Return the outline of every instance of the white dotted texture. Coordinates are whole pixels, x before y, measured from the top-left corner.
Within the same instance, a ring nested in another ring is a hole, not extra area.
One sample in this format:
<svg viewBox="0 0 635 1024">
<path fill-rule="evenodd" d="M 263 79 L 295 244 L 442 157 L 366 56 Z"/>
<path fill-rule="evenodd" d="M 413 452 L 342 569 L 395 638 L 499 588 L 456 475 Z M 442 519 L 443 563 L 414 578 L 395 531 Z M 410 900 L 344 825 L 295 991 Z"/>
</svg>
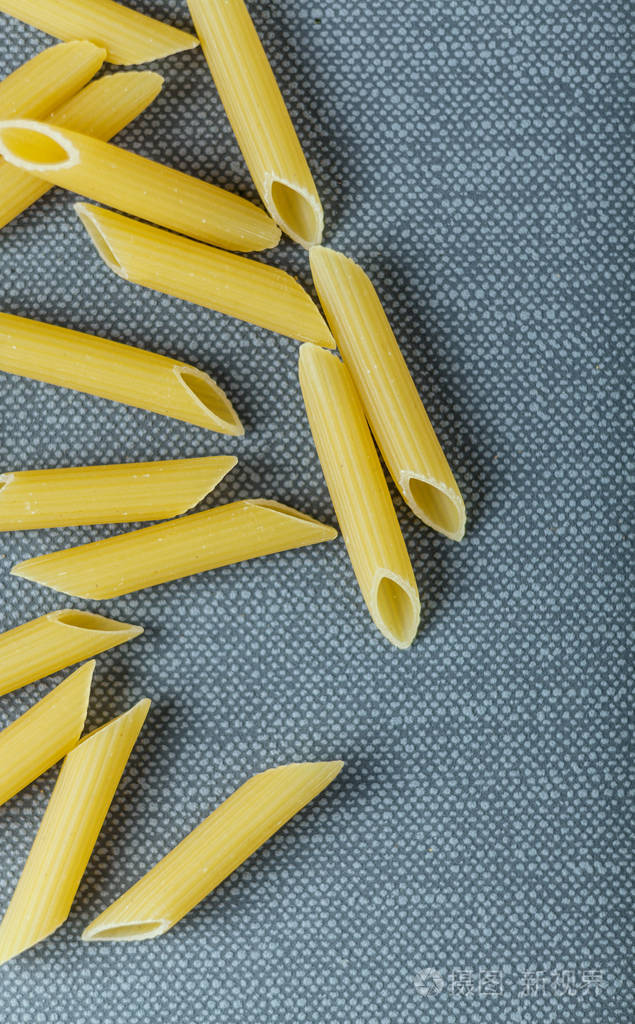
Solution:
<svg viewBox="0 0 635 1024">
<path fill-rule="evenodd" d="M 366 613 L 341 541 L 248 563 L 100 604 L 71 600 L 7 574 L 11 564 L 35 554 L 108 535 L 123 527 L 100 527 L 0 535 L 0 630 L 67 604 L 145 625 L 144 637 L 98 658 L 88 725 L 94 727 L 146 695 L 154 702 L 64 928 L 0 971 L 1 1017 L 12 1024 L 402 1024 L 406 1022 L 621 1022 L 628 1019 L 626 821 L 626 434 L 625 173 L 625 14 L 617 3 L 496 2 L 492 0 L 253 0 L 251 8 L 316 178 L 326 211 L 326 242 L 360 260 L 380 293 L 465 498 L 469 528 L 461 546 L 437 537 L 397 505 L 425 605 L 422 629 L 412 650 L 400 653 L 381 639 Z M 8 375 L 0 375 L 0 465 L 9 469 L 234 453 L 241 461 L 205 506 L 247 496 L 272 496 L 333 524 L 334 518 L 297 389 L 297 345 L 269 333 L 126 283 L 106 270 L 72 211 L 73 197 L 55 189 L 0 234 L 0 308 L 177 356 L 209 371 L 232 397 L 247 430 L 245 439 L 229 439 L 159 416 Z M 344 757 L 347 768 L 331 787 L 167 936 L 141 944 L 83 945 L 82 928 L 250 774 L 289 760 Z M 167 83 L 156 103 L 118 138 L 124 146 L 256 198 L 200 50 L 160 62 Z M 7 906 L 55 780 L 55 768 L 0 810 L 0 910 Z M 503 971 L 504 996 L 421 995 L 412 978 L 423 968 Z M 605 987 L 597 994 L 519 998 L 522 971 L 602 970 Z M 5 74 L 51 41 L 45 35 L 0 15 L 0 74 Z M 0 726 L 9 722 L 64 677 L 60 674 L 0 699 Z M 306 253 L 287 243 L 261 258 L 291 270 L 312 291 Z M 184 27 L 190 24 L 185 0 L 135 0 L 135 7 Z"/>
</svg>

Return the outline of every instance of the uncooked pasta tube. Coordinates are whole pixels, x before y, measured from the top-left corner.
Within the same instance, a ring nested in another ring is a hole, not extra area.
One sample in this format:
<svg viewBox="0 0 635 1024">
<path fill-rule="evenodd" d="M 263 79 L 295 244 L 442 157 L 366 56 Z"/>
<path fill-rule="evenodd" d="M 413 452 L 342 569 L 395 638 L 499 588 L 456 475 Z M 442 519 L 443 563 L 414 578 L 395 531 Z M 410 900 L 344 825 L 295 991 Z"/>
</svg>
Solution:
<svg viewBox="0 0 635 1024">
<path fill-rule="evenodd" d="M 268 211 L 286 234 L 307 248 L 321 241 L 323 226 L 323 210 L 315 184 L 269 62 L 243 0 L 187 0 L 212 75 L 255 185 Z"/>
<path fill-rule="evenodd" d="M 0 120 L 0 155 L 17 168 L 58 186 L 207 243 L 246 252 L 265 249 L 277 245 L 281 231 L 264 210 L 234 193 L 99 139 L 47 122 L 24 119 Z"/>
<path fill-rule="evenodd" d="M 238 462 L 233 456 L 212 456 L 205 458 L 22 471 L 0 474 L 0 531 L 34 529 L 104 523 L 133 522 L 167 519 L 188 511 L 208 494 Z"/>
<path fill-rule="evenodd" d="M 332 782 L 342 769 L 343 761 L 329 761 L 287 764 L 258 774 L 247 781 L 160 861 L 138 882 L 95 919 L 84 931 L 83 938 L 88 941 L 112 941 L 149 939 L 166 933 L 302 808 Z"/>
<path fill-rule="evenodd" d="M 300 341 L 307 341 L 328 348 L 336 347 L 330 331 L 312 299 L 294 277 L 279 268 L 182 237 L 156 227 L 130 219 L 112 211 L 78 202 L 75 209 L 99 254 L 109 268 L 123 279 L 248 322 Z"/>
<path fill-rule="evenodd" d="M 117 646 L 140 635 L 143 631 L 142 627 L 120 622 L 100 615 L 73 609 L 62 609 L 44 615 L 0 634 L 0 696 L 76 663 Z"/>
<path fill-rule="evenodd" d="M 155 412 L 225 434 L 240 436 L 245 432 L 227 396 L 208 374 L 185 363 L 145 350 L 62 327 L 0 312 L 0 370 L 98 396 Z"/>
<path fill-rule="evenodd" d="M 0 733 L 0 806 L 66 755 L 77 743 L 83 728 L 87 710 L 95 661 L 90 661 L 78 669 Z"/>
<path fill-rule="evenodd" d="M 330 540 L 337 536 L 334 529 L 275 501 L 261 499 L 235 502 L 212 509 L 76 547 L 50 553 L 23 562 L 12 569 L 12 574 L 76 596 L 97 599 L 112 598 L 187 576 L 246 560 Z"/>
<path fill-rule="evenodd" d="M 0 10 L 61 39 L 92 39 L 108 51 L 108 62 L 115 64 L 137 64 L 159 59 L 198 46 L 198 40 L 193 36 L 112 0 L 0 0 Z"/>
<path fill-rule="evenodd" d="M 465 509 L 462 497 L 413 381 L 375 289 L 364 271 L 355 262 L 338 252 L 321 246 L 311 249 L 310 260 L 316 289 L 343 358 L 350 371 L 370 424 L 391 476 L 407 504 L 428 525 L 456 541 L 463 537 L 465 526 Z"/>
<path fill-rule="evenodd" d="M 151 702 L 145 698 L 124 714 L 86 736 L 66 757 L 26 863 L 0 927 L 0 965 L 52 934 L 66 919 L 112 800 L 149 708 Z"/>
<path fill-rule="evenodd" d="M 420 600 L 411 564 L 375 447 L 359 399 L 349 372 L 337 356 L 307 345 L 300 349 L 299 377 L 308 417 L 317 450 L 339 523 L 360 588 L 373 620 L 385 637 L 398 647 L 407 648 L 416 636 L 420 615 Z"/>
<path fill-rule="evenodd" d="M 0 82 L 0 118 L 43 118 L 72 96 L 90 80 L 101 66 L 106 56 L 105 50 L 87 41 L 75 41 L 56 45 L 39 53 Z"/>
</svg>

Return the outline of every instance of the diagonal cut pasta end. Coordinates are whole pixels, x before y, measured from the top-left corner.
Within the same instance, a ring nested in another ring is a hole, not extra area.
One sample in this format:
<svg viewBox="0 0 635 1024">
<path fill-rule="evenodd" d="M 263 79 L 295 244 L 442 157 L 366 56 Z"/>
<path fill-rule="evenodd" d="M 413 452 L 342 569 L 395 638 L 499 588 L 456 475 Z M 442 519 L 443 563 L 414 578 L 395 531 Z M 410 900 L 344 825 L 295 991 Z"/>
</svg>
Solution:
<svg viewBox="0 0 635 1024">
<path fill-rule="evenodd" d="M 322 206 L 317 195 L 291 182 L 269 174 L 264 181 L 265 204 L 274 220 L 288 236 L 308 250 L 322 241 L 324 217 Z"/>
<path fill-rule="evenodd" d="M 271 511 L 281 517 L 289 519 L 289 527 L 296 536 L 293 547 L 333 540 L 338 536 L 337 530 L 291 507 L 272 499 L 249 499 L 245 501 L 245 505 Z"/>
<path fill-rule="evenodd" d="M 107 238 L 98 221 L 96 215 L 97 208 L 85 203 L 74 203 L 74 209 L 87 232 L 98 253 L 110 270 L 125 280 L 130 280 L 129 274 L 116 254 L 113 240 Z"/>
<path fill-rule="evenodd" d="M 420 599 L 416 588 L 409 584 L 406 580 L 387 570 L 383 570 L 377 574 L 370 593 L 369 607 L 372 617 L 382 634 L 395 646 L 401 649 L 410 647 L 416 635 L 420 620 Z"/>
<path fill-rule="evenodd" d="M 47 171 L 55 171 L 64 170 L 74 166 L 79 162 L 79 153 L 69 140 L 51 124 L 26 119 L 0 120 L 0 154 L 10 163 L 26 172 L 38 175 L 45 175 Z"/>
<path fill-rule="evenodd" d="M 97 634 L 120 634 L 121 639 L 117 641 L 122 643 L 127 640 L 135 638 L 144 632 L 143 627 L 114 620 L 98 614 L 72 609 L 63 609 L 47 614 L 46 618 L 50 621 L 72 630 L 79 630 Z M 21 576 L 20 572 L 14 571 L 33 560 L 27 560 L 13 567 L 11 571 L 12 575 Z M 30 578 L 25 573 L 24 578 Z"/>
<path fill-rule="evenodd" d="M 81 936 L 83 941 L 130 941 L 150 939 L 163 935 L 171 928 L 173 922 L 166 920 L 139 920 L 131 923 L 100 926 L 99 924 L 94 922 L 85 929 Z"/>
<path fill-rule="evenodd" d="M 168 28 L 173 37 L 172 43 L 162 45 L 160 49 L 156 47 L 143 59 L 137 59 L 126 63 L 143 63 L 168 57 L 179 53 L 188 51 L 199 47 L 200 43 L 197 37 L 192 34 L 170 26 L 162 25 L 164 29 Z"/>
<path fill-rule="evenodd" d="M 76 739 L 80 736 L 85 724 L 96 661 L 92 659 L 70 674 L 56 689 L 57 699 L 68 699 L 70 708 L 76 708 Z"/>
<path fill-rule="evenodd" d="M 209 429 L 225 434 L 236 436 L 244 436 L 244 429 L 239 418 L 226 394 L 212 379 L 209 375 L 195 368 L 176 366 L 174 372 L 183 388 L 188 394 L 192 402 L 196 407 L 209 421 Z"/>
<path fill-rule="evenodd" d="M 191 465 L 188 471 L 192 485 L 192 490 L 188 493 L 187 502 L 179 510 L 177 514 L 181 514 L 191 510 L 213 491 L 224 478 L 238 463 L 238 459 L 234 456 L 212 456 L 189 460 Z"/>
<path fill-rule="evenodd" d="M 442 482 L 427 478 L 419 474 L 403 471 L 399 479 L 399 487 L 404 499 L 412 511 L 427 525 L 451 539 L 459 541 L 463 538 L 465 532 L 466 516 L 464 503 L 458 488 L 452 489 Z"/>
<path fill-rule="evenodd" d="M 9 486 L 15 479 L 15 473 L 5 473 L 0 475 L 0 494 L 4 491 L 6 491 Z"/>
<path fill-rule="evenodd" d="M 96 728 L 81 739 L 72 753 L 73 754 L 81 748 L 91 744 L 100 743 L 103 738 L 103 734 L 119 731 L 122 737 L 128 741 L 131 749 L 144 723 L 151 705 L 151 699 L 143 698 L 133 706 L 115 718 Z M 128 751 L 125 761 L 129 755 Z"/>
</svg>

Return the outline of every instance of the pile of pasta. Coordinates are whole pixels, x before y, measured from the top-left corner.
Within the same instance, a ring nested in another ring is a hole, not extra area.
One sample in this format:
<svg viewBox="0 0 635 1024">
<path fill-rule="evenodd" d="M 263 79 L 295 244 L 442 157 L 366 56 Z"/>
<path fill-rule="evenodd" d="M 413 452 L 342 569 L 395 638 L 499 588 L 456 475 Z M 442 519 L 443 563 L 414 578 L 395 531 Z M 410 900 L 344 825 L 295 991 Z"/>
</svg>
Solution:
<svg viewBox="0 0 635 1024">
<path fill-rule="evenodd" d="M 0 0 L 0 9 L 65 41 L 49 47 L 0 83 L 0 228 L 12 220 L 55 185 L 94 201 L 73 206 L 99 256 L 114 273 L 131 282 L 263 327 L 300 342 L 299 381 L 314 442 L 361 594 L 378 629 L 398 649 L 411 646 L 421 619 L 418 587 L 377 450 L 405 503 L 427 526 L 457 541 L 465 530 L 465 505 L 374 287 L 362 268 L 346 255 L 322 245 L 324 211 L 311 173 L 267 58 L 243 0 L 188 0 L 196 37 L 108 0 Z M 12 574 L 79 598 L 108 599 L 224 565 L 335 539 L 335 529 L 273 499 L 247 499 L 187 515 L 232 469 L 237 459 L 221 455 L 205 458 L 13 472 L 0 475 L 0 531 L 92 524 L 154 521 L 158 524 L 22 561 Z M 90 660 L 0 735 L 0 804 L 65 756 L 50 802 L 0 931 L 0 963 L 50 934 L 65 920 L 106 814 L 149 707 L 146 699 L 80 741 L 94 666 Z M 85 930 L 86 939 L 141 939 L 164 933 L 340 772 L 341 761 L 283 765 L 253 777 Z M 136 406 L 222 434 L 240 436 L 244 429 L 230 399 L 206 372 L 178 360 L 77 331 L 0 312 L 0 370 Z M 123 71 L 92 80 L 102 64 L 137 65 L 200 45 L 263 206 L 112 144 L 111 139 L 153 102 L 164 82 L 155 71 Z M 142 628 L 65 608 L 0 635 L 0 695 L 138 636 Z M 283 233 L 306 249 L 322 312 L 298 281 L 278 267 L 243 255 L 275 248 Z"/>
</svg>

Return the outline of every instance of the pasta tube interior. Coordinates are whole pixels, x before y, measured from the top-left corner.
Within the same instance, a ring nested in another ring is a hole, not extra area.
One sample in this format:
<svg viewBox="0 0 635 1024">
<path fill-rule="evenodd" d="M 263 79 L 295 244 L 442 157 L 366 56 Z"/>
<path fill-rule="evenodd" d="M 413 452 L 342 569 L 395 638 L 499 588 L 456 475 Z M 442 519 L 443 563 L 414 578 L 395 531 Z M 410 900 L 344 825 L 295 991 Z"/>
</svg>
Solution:
<svg viewBox="0 0 635 1024">
<path fill-rule="evenodd" d="M 337 535 L 334 529 L 278 502 L 261 499 L 239 501 L 98 541 L 36 557 L 14 566 L 12 574 L 77 596 L 106 599 L 249 559 L 331 540 Z"/>
<path fill-rule="evenodd" d="M 87 864 L 129 757 L 148 712 L 150 701 L 145 698 L 124 714 L 86 736 L 66 757 L 26 863 L 0 927 L 0 964 L 6 962 L 50 935 L 66 921 Z"/>
<path fill-rule="evenodd" d="M 109 63 L 126 65 L 143 63 L 196 47 L 199 41 L 190 34 L 141 13 L 114 0 L 0 0 L 0 10 L 61 39 L 70 40 L 88 38 L 97 42 L 107 50 Z"/>
<path fill-rule="evenodd" d="M 95 662 L 91 660 L 72 673 L 46 696 L 0 733 L 0 806 L 59 761 L 77 744 L 85 722 Z"/>
<path fill-rule="evenodd" d="M 320 461 L 351 561 L 363 596 L 374 622 L 385 637 L 398 648 L 409 647 L 416 635 L 420 616 L 420 600 L 411 564 L 376 450 L 351 375 L 338 357 L 306 344 L 300 350 L 299 377 L 308 417 Z"/>
<path fill-rule="evenodd" d="M 190 510 L 212 491 L 237 462 L 234 456 L 212 456 L 205 458 L 37 470 L 0 474 L 0 531 L 34 529 L 76 525 L 167 519 Z"/>
<path fill-rule="evenodd" d="M 255 775 L 245 783 L 184 839 L 138 882 L 94 920 L 84 931 L 83 938 L 88 941 L 112 941 L 149 939 L 163 934 L 171 928 L 299 811 L 333 781 L 343 767 L 342 761 L 287 764 Z"/>
<path fill-rule="evenodd" d="M 429 526 L 453 540 L 462 540 L 465 528 L 465 506 L 460 492 L 417 390 L 375 289 L 365 272 L 351 259 L 336 251 L 321 246 L 311 249 L 310 260 L 314 283 L 331 329 L 360 396 L 371 427 L 388 469 L 403 498 L 414 513 Z"/>
<path fill-rule="evenodd" d="M 85 659 L 120 645 L 144 632 L 142 627 L 121 622 L 93 613 L 68 608 L 48 613 L 12 629 L 0 635 L 0 695 L 14 690 Z"/>
</svg>

